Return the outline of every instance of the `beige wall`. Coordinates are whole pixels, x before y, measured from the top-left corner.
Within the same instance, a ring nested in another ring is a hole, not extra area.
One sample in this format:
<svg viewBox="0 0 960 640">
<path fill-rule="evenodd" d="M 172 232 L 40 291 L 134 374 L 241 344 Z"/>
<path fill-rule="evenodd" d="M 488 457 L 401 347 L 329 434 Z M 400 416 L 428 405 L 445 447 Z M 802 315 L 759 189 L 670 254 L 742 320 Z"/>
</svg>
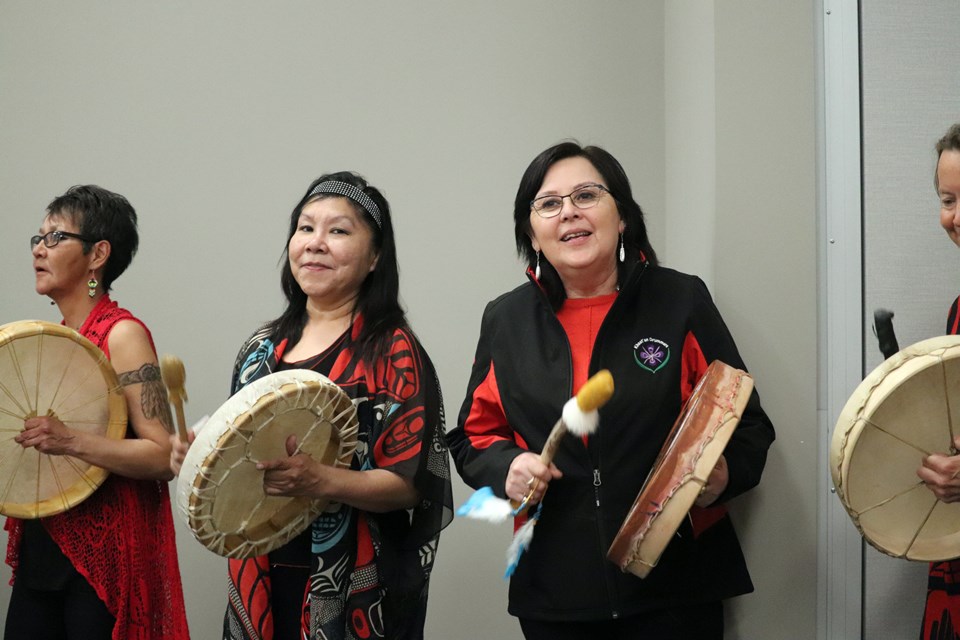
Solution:
<svg viewBox="0 0 960 640">
<path fill-rule="evenodd" d="M 703 275 L 755 379 L 764 405 L 779 433 L 770 453 L 764 478 L 758 489 L 731 504 L 757 592 L 731 601 L 727 609 L 727 638 L 815 638 L 817 598 L 816 553 L 817 532 L 816 301 L 815 46 L 814 2 L 702 2 L 666 2 L 666 105 L 667 229 L 665 263 L 681 270 Z"/>
<path fill-rule="evenodd" d="M 737 505 L 734 512 L 758 592 L 733 606 L 735 638 L 816 638 L 817 478 L 817 304 L 815 123 L 814 2 L 751 2 L 717 3 L 717 147 L 716 298 L 755 378 L 764 404 L 779 430 L 761 486 Z"/>
<path fill-rule="evenodd" d="M 213 410 L 225 399 L 234 352 L 247 333 L 280 310 L 277 270 L 287 214 L 311 179 L 325 171 L 354 167 L 384 189 L 395 215 L 404 301 L 441 377 L 451 425 L 462 400 L 484 303 L 522 280 L 512 243 L 511 200 L 523 168 L 538 151 L 568 136 L 607 147 L 623 162 L 648 217 L 652 240 L 672 267 L 704 273 L 753 373 L 780 434 L 762 486 L 734 506 L 758 591 L 730 607 L 730 637 L 813 638 L 815 590 L 816 461 L 813 454 L 815 302 L 812 3 L 746 2 L 666 10 L 663 1 L 598 3 L 585 1 L 358 3 L 294 2 L 271 4 L 219 1 L 198 4 L 107 2 L 86 6 L 0 3 L 0 201 L 5 230 L 0 237 L 0 322 L 29 318 L 56 319 L 55 310 L 34 294 L 26 238 L 35 232 L 48 199 L 75 183 L 95 182 L 127 194 L 141 215 L 142 248 L 130 271 L 116 283 L 116 298 L 140 314 L 152 328 L 160 351 L 179 354 L 187 364 L 190 420 Z M 443 535 L 432 589 L 427 634 L 435 638 L 519 638 L 518 626 L 505 612 L 506 588 L 500 576 L 510 528 L 457 520 Z M 224 605 L 223 562 L 180 532 L 178 540 L 192 630 L 196 638 L 216 637 Z M 683 169 L 698 148 L 692 136 L 673 144 L 687 126 L 714 131 L 716 154 L 697 162 L 715 165 L 715 201 L 703 203 L 716 231 L 691 230 L 681 219 L 692 205 L 681 192 L 702 175 Z M 709 74 L 716 69 L 714 124 L 702 124 L 711 108 L 684 110 L 684 93 L 666 84 L 665 74 Z M 679 55 L 672 38 L 682 35 L 684 9 L 705 18 L 697 27 L 715 35 L 714 61 Z M 691 248 L 714 256 L 710 263 L 689 263 L 679 248 Z M 456 482 L 458 504 L 468 491 Z"/>
</svg>

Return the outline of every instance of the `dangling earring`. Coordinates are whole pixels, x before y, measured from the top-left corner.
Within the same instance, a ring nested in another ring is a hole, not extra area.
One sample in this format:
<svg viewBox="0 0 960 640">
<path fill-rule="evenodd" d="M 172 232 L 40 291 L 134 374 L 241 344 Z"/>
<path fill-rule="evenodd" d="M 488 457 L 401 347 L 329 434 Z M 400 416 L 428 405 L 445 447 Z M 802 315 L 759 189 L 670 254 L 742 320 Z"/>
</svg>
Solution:
<svg viewBox="0 0 960 640">
<path fill-rule="evenodd" d="M 535 278 L 539 281 L 541 273 L 540 264 L 540 251 L 538 250 L 536 255 Z"/>
<path fill-rule="evenodd" d="M 96 288 L 99 284 L 95 277 L 91 276 L 87 283 L 88 289 L 88 297 L 93 298 L 96 294 Z"/>
<path fill-rule="evenodd" d="M 620 235 L 619 246 L 619 262 L 622 263 L 625 261 L 625 249 L 623 241 L 623 235 L 621 231 Z"/>
</svg>

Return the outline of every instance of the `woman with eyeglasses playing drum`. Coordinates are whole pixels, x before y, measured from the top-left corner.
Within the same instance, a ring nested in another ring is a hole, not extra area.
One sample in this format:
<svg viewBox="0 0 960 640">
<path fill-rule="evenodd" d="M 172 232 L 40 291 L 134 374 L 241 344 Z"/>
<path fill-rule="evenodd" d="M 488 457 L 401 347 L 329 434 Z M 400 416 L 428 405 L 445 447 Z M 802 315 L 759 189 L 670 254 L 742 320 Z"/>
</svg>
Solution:
<svg viewBox="0 0 960 640">
<path fill-rule="evenodd" d="M 223 636 L 232 640 L 333 640 L 347 638 L 423 638 L 428 584 L 440 531 L 452 519 L 452 499 L 439 384 L 431 361 L 409 327 L 398 298 L 399 279 L 394 235 L 389 207 L 381 192 L 352 171 L 323 175 L 312 183 L 291 213 L 281 283 L 288 305 L 278 318 L 255 332 L 240 349 L 233 374 L 232 394 L 274 372 L 308 368 L 331 379 L 355 403 L 359 425 L 358 445 L 350 468 L 337 468 L 298 452 L 287 437 L 287 457 L 263 463 L 263 486 L 249 489 L 277 496 L 308 496 L 337 504 L 323 513 L 300 536 L 264 556 L 229 560 L 228 602 Z M 171 465 L 178 473 L 186 455 L 186 445 L 175 438 Z"/>
<path fill-rule="evenodd" d="M 960 559 L 930 563 L 927 595 L 921 636 L 924 640 L 957 637 L 960 633 Z M 952 126 L 936 144 L 937 163 L 934 175 L 934 184 L 940 203 L 940 224 L 954 244 L 960 246 L 960 152 L 960 122 Z M 948 502 L 960 502 L 960 455 L 932 454 L 923 459 L 918 475 L 941 501 Z M 960 333 L 960 297 L 953 304 L 948 315 L 946 333 L 954 335 Z M 960 436 L 954 441 L 954 446 L 960 448 Z"/>
<path fill-rule="evenodd" d="M 566 142 L 547 149 L 531 162 L 520 182 L 514 206 L 516 248 L 527 264 L 528 282 L 488 304 L 483 316 L 474 366 L 456 429 L 448 437 L 458 471 L 472 487 L 491 486 L 499 496 L 519 501 L 534 487 L 532 501 L 542 501 L 542 509 L 530 547 L 521 557 L 511 580 L 508 612 L 518 617 L 526 638 L 721 638 L 724 630 L 721 600 L 753 590 L 741 550 L 723 503 L 758 484 L 774 432 L 754 393 L 723 457 L 710 474 L 695 507 L 646 580 L 623 572 L 605 557 L 685 401 L 714 359 L 744 369 L 738 350 L 701 280 L 661 267 L 647 237 L 643 215 L 620 163 L 604 149 Z M 567 399 L 595 372 L 609 368 L 615 381 L 615 394 L 601 410 L 597 432 L 583 439 L 565 438 L 549 468 L 536 456 Z"/>
<path fill-rule="evenodd" d="M 153 640 L 188 638 L 167 482 L 173 476 L 168 466 L 170 414 L 150 332 L 138 318 L 112 301 L 109 292 L 115 280 L 127 269 L 138 247 L 137 218 L 134 209 L 123 196 L 92 185 L 73 187 L 50 203 L 38 234 L 30 239 L 37 292 L 55 302 L 66 326 L 76 330 L 105 353 L 117 374 L 126 402 L 129 428 L 127 438 L 115 439 L 69 427 L 57 417 L 44 415 L 27 419 L 15 442 L 50 456 L 68 456 L 105 469 L 111 474 L 91 496 L 63 513 L 31 520 L 7 519 L 9 537 L 7 559 L 15 574 L 4 636 L 7 640 L 49 638 L 103 639 L 118 638 Z"/>
</svg>

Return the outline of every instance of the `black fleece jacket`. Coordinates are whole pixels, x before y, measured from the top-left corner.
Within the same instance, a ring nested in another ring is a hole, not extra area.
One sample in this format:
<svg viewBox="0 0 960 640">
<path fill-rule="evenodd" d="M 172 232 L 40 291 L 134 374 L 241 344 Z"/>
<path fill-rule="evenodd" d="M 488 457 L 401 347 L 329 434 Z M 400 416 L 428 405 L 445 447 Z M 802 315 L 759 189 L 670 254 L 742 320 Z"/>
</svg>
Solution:
<svg viewBox="0 0 960 640">
<path fill-rule="evenodd" d="M 605 367 L 613 373 L 616 391 L 600 412 L 600 425 L 585 446 L 579 438 L 565 437 L 554 460 L 564 475 L 550 484 L 532 543 L 511 579 L 509 611 L 515 616 L 545 620 L 598 620 L 632 615 L 659 608 L 717 600 L 753 591 L 735 529 L 721 504 L 758 484 L 775 433 L 755 390 L 724 454 L 729 468 L 729 486 L 713 508 L 692 510 L 646 580 L 622 572 L 605 554 L 643 484 L 689 392 L 709 363 L 716 359 L 736 368 L 746 369 L 735 344 L 701 279 L 641 262 L 631 270 L 598 333 L 590 361 L 590 375 Z M 570 342 L 539 286 L 531 281 L 489 303 L 484 313 L 473 370 L 457 426 L 447 436 L 457 469 L 467 484 L 474 487 L 489 486 L 503 498 L 506 475 L 512 460 L 524 450 L 540 451 L 563 406 L 573 393 Z"/>
</svg>

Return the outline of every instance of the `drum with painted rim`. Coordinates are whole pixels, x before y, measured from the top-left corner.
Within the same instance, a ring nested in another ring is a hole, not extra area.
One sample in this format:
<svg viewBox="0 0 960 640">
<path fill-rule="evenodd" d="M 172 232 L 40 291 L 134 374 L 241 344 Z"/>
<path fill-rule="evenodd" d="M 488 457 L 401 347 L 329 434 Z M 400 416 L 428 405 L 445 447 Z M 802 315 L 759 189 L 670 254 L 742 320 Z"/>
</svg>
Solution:
<svg viewBox="0 0 960 640">
<path fill-rule="evenodd" d="M 753 389 L 753 380 L 750 374 L 715 360 L 710 364 L 683 408 L 661 450 L 648 477 L 607 553 L 607 557 L 623 570 L 644 578 L 653 570 L 663 552 L 696 501 L 740 420 Z"/>
</svg>

